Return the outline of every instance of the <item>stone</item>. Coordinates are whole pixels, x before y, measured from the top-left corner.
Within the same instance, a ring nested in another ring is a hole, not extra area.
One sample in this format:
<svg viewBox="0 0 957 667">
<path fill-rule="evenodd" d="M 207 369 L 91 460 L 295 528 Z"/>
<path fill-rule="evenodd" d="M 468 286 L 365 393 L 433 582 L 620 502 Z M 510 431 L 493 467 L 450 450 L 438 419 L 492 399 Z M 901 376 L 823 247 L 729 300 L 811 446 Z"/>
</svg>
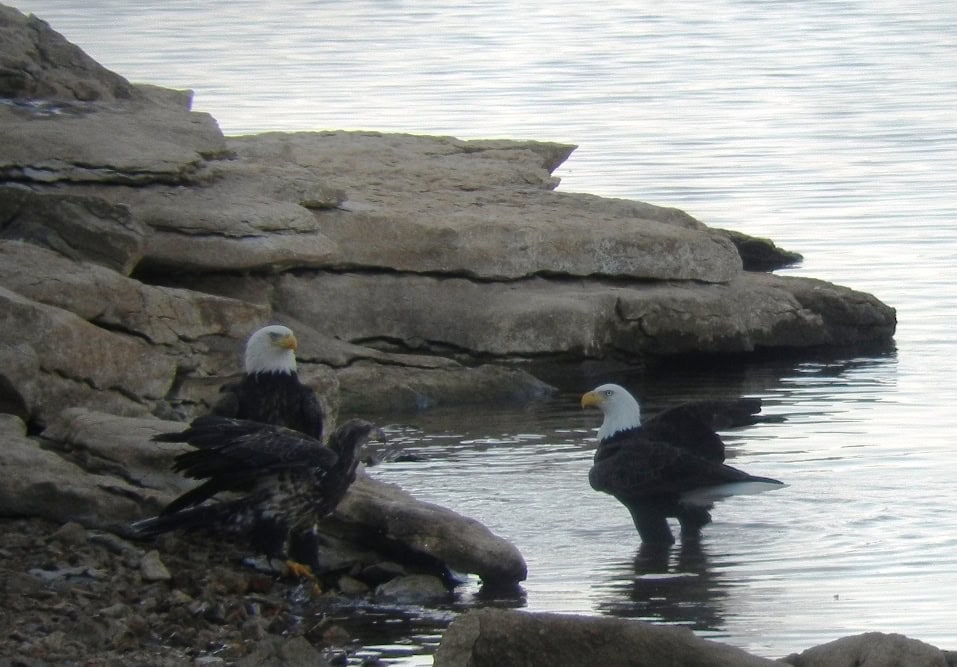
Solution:
<svg viewBox="0 0 957 667">
<path fill-rule="evenodd" d="M 147 414 L 150 400 L 161 399 L 172 384 L 176 370 L 175 362 L 163 352 L 152 348 L 141 339 L 101 329 L 66 310 L 34 302 L 0 286 L 0 352 L 2 384 L 14 388 L 32 420 L 47 421 L 64 405 L 96 404 L 119 414 Z"/>
<path fill-rule="evenodd" d="M 393 556 L 395 560 L 405 560 L 399 555 L 411 549 L 422 560 L 429 558 L 457 572 L 477 574 L 485 584 L 506 586 L 525 579 L 527 575 L 527 565 L 516 547 L 493 533 L 479 522 L 437 505 L 416 500 L 400 487 L 361 476 L 356 481 L 332 516 L 323 521 L 322 529 L 334 535 L 374 548 L 387 557 Z"/>
<path fill-rule="evenodd" d="M 397 577 L 376 587 L 374 596 L 377 600 L 389 603 L 409 605 L 416 604 L 420 605 L 433 604 L 448 600 L 450 596 L 449 590 L 440 578 L 431 575 L 417 574 Z"/>
<path fill-rule="evenodd" d="M 497 667 L 501 665 L 520 665 L 531 667 L 614 665 L 618 667 L 657 667 L 664 664 L 673 667 L 772 667 L 781 663 L 751 655 L 734 647 L 696 637 L 689 628 L 657 625 L 627 619 L 548 613 L 535 613 L 487 608 L 469 611 L 455 619 L 444 634 L 434 659 L 434 667 Z"/>
<path fill-rule="evenodd" d="M 12 7 L 0 6 L 0 44 L 5 45 L 0 52 L 0 96 L 21 100 L 32 100 L 36 99 L 81 101 L 130 99 L 135 96 L 135 89 L 126 79 L 98 64 L 78 47 L 65 39 L 40 18 L 25 15 Z"/>
<path fill-rule="evenodd" d="M 89 538 L 88 533 L 84 527 L 80 524 L 75 522 L 67 522 L 51 535 L 51 539 L 55 540 L 65 545 L 74 546 L 78 546 L 87 542 Z"/>
<path fill-rule="evenodd" d="M 237 667 L 330 667 L 330 663 L 303 637 L 286 638 L 271 636 L 258 643 L 255 651 L 236 662 Z"/>
<path fill-rule="evenodd" d="M 784 663 L 798 667 L 896 667 L 900 666 L 915 667 L 945 667 L 949 664 L 945 652 L 929 644 L 897 634 L 869 632 L 846 637 L 808 649 L 798 654 L 792 654 L 782 659 Z"/>
<path fill-rule="evenodd" d="M 134 221 L 128 207 L 121 204 L 113 204 L 101 198 L 78 194 L 37 193 L 22 187 L 0 187 L 0 238 L 26 242 L 52 250 L 73 260 L 88 261 L 126 275 L 140 261 L 147 229 Z M 18 245 L 14 249 L 26 250 Z M 35 275 L 32 269 L 27 275 Z"/>
<path fill-rule="evenodd" d="M 466 279 L 414 275 L 320 274 L 285 275 L 280 280 L 275 299 L 278 308 L 315 327 L 322 323 L 326 331 L 340 338 L 370 342 L 381 339 L 420 354 L 455 349 L 480 358 L 519 359 L 546 355 L 602 358 L 614 352 L 635 357 L 702 352 L 735 353 L 752 351 L 759 347 L 802 347 L 857 344 L 876 339 L 888 339 L 894 332 L 895 312 L 869 295 L 811 279 L 742 272 L 727 284 L 703 285 L 679 282 L 643 283 L 639 284 L 571 282 L 556 285 L 543 277 L 515 283 L 480 283 Z M 354 294 L 352 299 L 338 299 L 341 293 Z"/>
<path fill-rule="evenodd" d="M 339 577 L 336 583 L 337 588 L 345 595 L 356 597 L 366 595 L 370 590 L 369 586 L 364 582 L 347 575 L 344 575 Z"/>
<path fill-rule="evenodd" d="M 67 310 L 98 326 L 127 332 L 146 339 L 153 344 L 173 345 L 183 340 L 196 340 L 205 336 L 226 335 L 238 341 L 243 339 L 262 322 L 269 319 L 269 308 L 241 301 L 190 290 L 148 285 L 99 265 L 75 260 L 29 243 L 0 239 L 0 285 L 37 302 Z"/>
<path fill-rule="evenodd" d="M 26 426 L 16 418 L 0 419 L 0 440 L 3 444 L 3 455 L 0 459 L 0 515 L 41 517 L 57 522 L 76 522 L 88 528 L 101 528 L 124 532 L 128 523 L 143 516 L 143 506 L 159 506 L 156 494 L 132 485 L 118 477 L 88 473 L 81 467 L 42 447 L 36 440 L 26 437 Z"/>
<path fill-rule="evenodd" d="M 127 418 L 82 408 L 72 408 L 62 412 L 44 431 L 44 437 L 76 462 L 85 472 L 100 475 L 112 475 L 130 482 L 138 488 L 152 492 L 143 496 L 144 512 L 161 509 L 150 504 L 154 498 L 172 496 L 193 487 L 196 483 L 171 472 L 175 456 L 189 450 L 189 446 L 182 443 L 154 442 L 152 438 L 155 434 L 182 430 L 186 424 L 149 418 Z"/>
<path fill-rule="evenodd" d="M 140 561 L 140 570 L 144 580 L 151 582 L 162 581 L 169 581 L 171 577 L 170 573 L 161 559 L 158 551 L 154 549 L 147 552 Z"/>
</svg>

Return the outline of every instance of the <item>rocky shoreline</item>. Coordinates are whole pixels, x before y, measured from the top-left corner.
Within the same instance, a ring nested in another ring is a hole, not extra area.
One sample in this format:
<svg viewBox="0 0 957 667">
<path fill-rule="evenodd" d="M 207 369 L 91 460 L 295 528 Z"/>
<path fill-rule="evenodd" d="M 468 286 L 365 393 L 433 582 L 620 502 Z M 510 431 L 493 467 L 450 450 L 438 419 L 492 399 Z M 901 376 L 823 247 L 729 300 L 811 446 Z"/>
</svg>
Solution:
<svg viewBox="0 0 957 667">
<path fill-rule="evenodd" d="M 0 443 L 0 520 L 3 524 L 0 664 L 343 664 L 354 647 L 345 631 L 320 616 L 304 622 L 302 596 L 318 611 L 345 598 L 428 604 L 448 597 L 459 573 L 475 574 L 489 587 L 509 589 L 526 578 L 526 565 L 517 549 L 474 521 L 362 475 L 324 529 L 328 547 L 321 596 L 299 582 L 243 566 L 243 550 L 191 534 L 144 543 L 129 540 L 128 522 L 153 514 L 185 486 L 168 468 L 178 446 L 160 446 L 149 438 L 209 409 L 221 385 L 235 378 L 244 337 L 266 321 L 292 325 L 300 341 L 300 375 L 322 395 L 327 415 L 384 414 L 447 405 L 547 398 L 555 389 L 528 371 L 526 363 L 618 363 L 686 353 L 721 355 L 893 344 L 897 313 L 873 296 L 819 280 L 777 276 L 773 270 L 801 260 L 769 241 L 709 227 L 682 211 L 637 202 L 558 192 L 554 172 L 576 147 L 543 142 L 487 141 L 364 132 L 324 132 L 225 137 L 211 116 L 191 110 L 191 93 L 132 83 L 102 67 L 41 20 L 0 4 L 0 271 Z M 436 664 L 481 664 L 447 650 L 440 651 Z M 521 620 L 559 624 L 541 630 L 552 636 L 566 620 L 527 614 Z M 484 609 L 481 624 L 497 629 L 495 612 Z"/>
</svg>

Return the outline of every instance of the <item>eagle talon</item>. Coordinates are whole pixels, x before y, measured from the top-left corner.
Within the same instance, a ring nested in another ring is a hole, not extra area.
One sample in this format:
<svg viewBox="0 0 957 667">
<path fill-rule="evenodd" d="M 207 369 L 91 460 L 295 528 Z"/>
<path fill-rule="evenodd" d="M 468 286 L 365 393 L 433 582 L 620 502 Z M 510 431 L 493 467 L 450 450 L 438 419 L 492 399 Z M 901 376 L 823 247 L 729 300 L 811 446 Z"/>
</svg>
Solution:
<svg viewBox="0 0 957 667">
<path fill-rule="evenodd" d="M 290 576 L 296 576 L 296 577 L 309 579 L 313 581 L 317 581 L 317 578 L 309 565 L 290 560 L 287 560 L 286 563 Z"/>
</svg>

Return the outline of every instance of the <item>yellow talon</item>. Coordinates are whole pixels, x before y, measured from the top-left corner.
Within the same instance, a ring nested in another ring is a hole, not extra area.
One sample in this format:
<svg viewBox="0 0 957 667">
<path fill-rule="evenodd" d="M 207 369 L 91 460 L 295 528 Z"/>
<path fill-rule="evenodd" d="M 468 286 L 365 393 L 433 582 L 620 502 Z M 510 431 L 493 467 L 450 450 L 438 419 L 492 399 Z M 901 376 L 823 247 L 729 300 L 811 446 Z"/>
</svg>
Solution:
<svg viewBox="0 0 957 667">
<path fill-rule="evenodd" d="M 286 564 L 291 575 L 304 578 L 307 578 L 311 580 L 316 580 L 316 576 L 308 565 L 287 559 Z"/>
</svg>

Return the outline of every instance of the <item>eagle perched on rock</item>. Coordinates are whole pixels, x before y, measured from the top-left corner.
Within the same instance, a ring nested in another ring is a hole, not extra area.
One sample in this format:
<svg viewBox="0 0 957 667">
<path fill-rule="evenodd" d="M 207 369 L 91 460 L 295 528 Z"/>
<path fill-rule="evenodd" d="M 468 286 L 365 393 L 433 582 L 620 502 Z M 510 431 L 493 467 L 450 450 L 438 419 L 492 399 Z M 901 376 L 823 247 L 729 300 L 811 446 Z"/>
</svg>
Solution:
<svg viewBox="0 0 957 667">
<path fill-rule="evenodd" d="M 282 426 L 299 431 L 321 441 L 323 437 L 323 415 L 321 405 L 314 391 L 299 380 L 295 355 L 298 343 L 291 329 L 281 325 L 270 325 L 255 331 L 247 341 L 244 357 L 244 374 L 241 381 L 223 386 L 220 397 L 211 410 L 212 414 Z"/>
<path fill-rule="evenodd" d="M 173 500 L 158 516 L 132 524 L 133 533 L 142 536 L 151 536 L 178 529 L 215 528 L 248 536 L 254 550 L 273 559 L 288 554 L 291 536 L 307 531 L 336 508 L 356 476 L 360 450 L 371 438 L 384 439 L 383 431 L 367 421 L 351 419 L 335 430 L 327 445 L 299 431 L 251 421 L 211 415 L 198 418 L 183 432 L 158 434 L 155 441 L 187 443 L 196 449 L 176 456 L 174 469 L 203 483 Z M 303 563 L 315 569 L 315 551 L 311 558 L 302 558 Z M 231 497 L 213 498 L 224 492 L 233 492 Z"/>
<path fill-rule="evenodd" d="M 760 422 L 761 400 L 747 398 L 705 401 L 683 405 L 665 411 L 642 424 L 639 405 L 633 396 L 620 385 L 606 384 L 582 395 L 582 407 L 598 407 L 603 413 L 603 422 L 598 432 L 599 445 L 588 478 L 593 489 L 612 495 L 628 508 L 643 543 L 673 544 L 674 538 L 667 522 L 668 517 L 678 518 L 683 540 L 698 540 L 702 527 L 711 521 L 710 510 L 714 500 L 731 495 L 755 493 L 782 487 L 783 483 L 772 478 L 754 476 L 725 464 L 724 444 L 714 429 Z"/>
</svg>

